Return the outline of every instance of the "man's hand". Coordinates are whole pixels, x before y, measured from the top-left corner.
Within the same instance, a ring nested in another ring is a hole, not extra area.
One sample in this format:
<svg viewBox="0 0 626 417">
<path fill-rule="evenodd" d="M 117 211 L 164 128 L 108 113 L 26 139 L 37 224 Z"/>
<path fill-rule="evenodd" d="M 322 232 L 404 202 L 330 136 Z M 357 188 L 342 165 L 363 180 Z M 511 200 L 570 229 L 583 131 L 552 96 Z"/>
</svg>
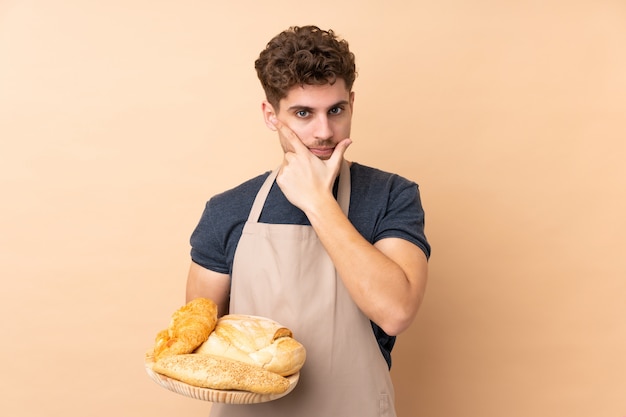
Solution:
<svg viewBox="0 0 626 417">
<path fill-rule="evenodd" d="M 314 209 L 319 202 L 323 202 L 328 196 L 332 197 L 332 187 L 339 172 L 345 151 L 352 142 L 348 137 L 338 143 L 329 159 L 323 160 L 314 155 L 291 129 L 274 117 L 272 122 L 276 127 L 285 147 L 284 160 L 277 178 L 277 183 L 289 201 L 306 213 Z"/>
</svg>

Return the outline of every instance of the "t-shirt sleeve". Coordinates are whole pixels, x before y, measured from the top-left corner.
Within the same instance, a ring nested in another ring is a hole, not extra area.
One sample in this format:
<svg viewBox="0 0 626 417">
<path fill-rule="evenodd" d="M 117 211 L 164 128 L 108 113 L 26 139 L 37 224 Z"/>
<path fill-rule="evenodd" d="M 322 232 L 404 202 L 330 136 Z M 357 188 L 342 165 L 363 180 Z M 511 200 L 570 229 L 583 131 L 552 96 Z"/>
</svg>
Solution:
<svg viewBox="0 0 626 417">
<path fill-rule="evenodd" d="M 270 172 L 268 171 L 243 183 L 234 188 L 213 196 L 206 204 L 200 219 L 190 238 L 191 250 L 191 259 L 196 263 L 212 271 L 225 274 L 231 273 L 236 248 L 244 226 L 256 195 L 258 191 Z"/>
<path fill-rule="evenodd" d="M 416 245 L 422 249 L 428 258 L 430 257 L 431 248 L 426 238 L 424 229 L 425 225 L 425 217 L 422 205 L 418 186 L 416 183 L 396 177 L 399 180 L 395 187 L 391 187 L 387 208 L 374 237 L 374 242 L 386 238 L 394 237 L 404 239 Z"/>
<path fill-rule="evenodd" d="M 191 257 L 192 261 L 203 267 L 215 272 L 229 274 L 229 268 L 225 249 L 226 245 L 223 241 L 224 237 L 220 237 L 214 226 L 214 218 L 216 209 L 213 205 L 212 200 L 208 200 L 199 222 L 192 234 L 190 238 L 191 250 Z"/>
</svg>

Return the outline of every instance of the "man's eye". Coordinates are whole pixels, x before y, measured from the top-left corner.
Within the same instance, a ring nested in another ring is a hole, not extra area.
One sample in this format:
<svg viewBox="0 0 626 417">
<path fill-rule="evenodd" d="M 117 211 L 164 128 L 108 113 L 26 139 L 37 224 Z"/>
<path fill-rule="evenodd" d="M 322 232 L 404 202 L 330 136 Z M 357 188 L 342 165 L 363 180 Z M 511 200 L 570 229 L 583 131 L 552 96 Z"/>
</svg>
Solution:
<svg viewBox="0 0 626 417">
<path fill-rule="evenodd" d="M 335 115 L 340 114 L 343 110 L 343 108 L 339 107 L 334 107 L 336 108 L 332 108 L 329 112 L 329 114 L 331 114 Z"/>
<path fill-rule="evenodd" d="M 301 111 L 297 111 L 296 114 L 297 117 L 304 118 L 308 116 L 309 114 L 309 112 L 305 110 L 299 110 Z"/>
</svg>

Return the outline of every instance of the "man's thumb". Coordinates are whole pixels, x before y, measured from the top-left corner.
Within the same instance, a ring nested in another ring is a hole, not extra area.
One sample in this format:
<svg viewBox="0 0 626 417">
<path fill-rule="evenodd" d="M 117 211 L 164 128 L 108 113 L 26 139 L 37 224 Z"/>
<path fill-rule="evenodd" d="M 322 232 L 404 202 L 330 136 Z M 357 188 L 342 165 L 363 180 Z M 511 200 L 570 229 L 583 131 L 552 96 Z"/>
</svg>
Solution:
<svg viewBox="0 0 626 417">
<path fill-rule="evenodd" d="M 352 141 L 350 138 L 346 138 L 337 144 L 334 151 L 332 156 L 331 159 L 336 159 L 334 158 L 341 160 L 347 149 L 350 145 L 351 145 Z"/>
</svg>

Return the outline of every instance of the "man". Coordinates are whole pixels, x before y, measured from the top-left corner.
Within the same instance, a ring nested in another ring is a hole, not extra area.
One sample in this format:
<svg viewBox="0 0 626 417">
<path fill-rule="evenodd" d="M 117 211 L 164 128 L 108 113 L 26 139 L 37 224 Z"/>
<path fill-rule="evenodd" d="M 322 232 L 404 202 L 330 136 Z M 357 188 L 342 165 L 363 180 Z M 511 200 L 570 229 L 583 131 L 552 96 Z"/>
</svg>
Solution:
<svg viewBox="0 0 626 417">
<path fill-rule="evenodd" d="M 297 387 L 288 395 L 278 400 L 254 405 L 213 404 L 211 416 L 296 416 L 300 417 L 395 416 L 393 387 L 390 379 L 391 351 L 396 335 L 407 329 L 415 317 L 425 290 L 430 247 L 423 233 L 424 217 L 417 185 L 401 177 L 345 160 L 344 153 L 352 142 L 349 138 L 355 97 L 352 86 L 356 76 L 354 57 L 347 44 L 332 32 L 308 26 L 290 28 L 272 39 L 254 64 L 266 95 L 262 108 L 266 126 L 276 132 L 284 152 L 284 159 L 275 171 L 258 176 L 233 189 L 211 198 L 191 239 L 192 261 L 187 284 L 187 300 L 205 296 L 217 302 L 220 315 L 231 313 L 248 314 L 268 317 L 290 328 L 307 350 L 307 361 L 302 369 Z"/>
</svg>

